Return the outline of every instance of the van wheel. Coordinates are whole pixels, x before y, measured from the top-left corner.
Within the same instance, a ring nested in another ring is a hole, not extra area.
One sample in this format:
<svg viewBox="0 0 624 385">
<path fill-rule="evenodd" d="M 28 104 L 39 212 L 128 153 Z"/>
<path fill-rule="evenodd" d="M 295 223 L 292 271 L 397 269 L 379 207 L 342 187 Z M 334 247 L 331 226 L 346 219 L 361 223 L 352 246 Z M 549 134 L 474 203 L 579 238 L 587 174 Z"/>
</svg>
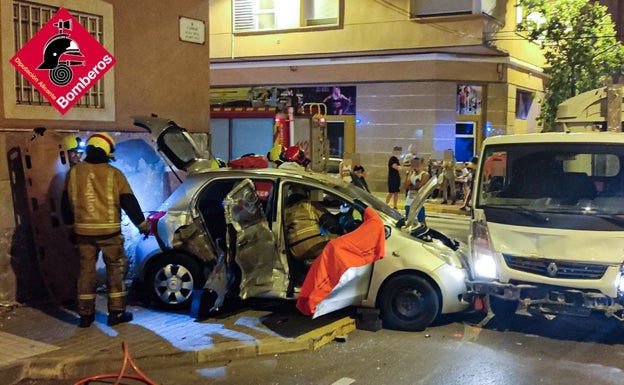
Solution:
<svg viewBox="0 0 624 385">
<path fill-rule="evenodd" d="M 379 307 L 381 312 L 382 321 L 384 328 L 408 331 L 421 331 L 431 324 L 438 314 L 439 310 L 439 298 L 434 288 L 423 278 L 412 275 L 402 275 L 391 278 L 384 287 L 379 303 Z"/>
<path fill-rule="evenodd" d="M 151 300 L 157 306 L 169 310 L 182 309 L 190 307 L 191 303 L 192 295 L 194 289 L 201 289 L 205 283 L 205 279 L 199 262 L 189 256 L 181 254 L 170 254 L 162 257 L 152 263 L 146 271 L 144 283 L 147 294 Z"/>
</svg>

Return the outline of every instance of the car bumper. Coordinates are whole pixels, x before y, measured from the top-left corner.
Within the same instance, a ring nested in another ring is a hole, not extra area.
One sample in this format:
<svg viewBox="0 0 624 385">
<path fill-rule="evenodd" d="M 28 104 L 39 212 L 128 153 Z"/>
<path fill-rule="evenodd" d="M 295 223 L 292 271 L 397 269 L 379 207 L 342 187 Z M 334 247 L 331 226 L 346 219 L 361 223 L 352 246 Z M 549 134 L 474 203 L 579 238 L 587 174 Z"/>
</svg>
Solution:
<svg viewBox="0 0 624 385">
<path fill-rule="evenodd" d="M 456 268 L 447 264 L 443 264 L 433 272 L 432 276 L 437 281 L 441 291 L 443 300 L 441 314 L 446 314 L 464 311 L 471 305 L 470 297 L 467 294 L 467 288 L 465 282 L 467 275 L 466 270 Z"/>
</svg>

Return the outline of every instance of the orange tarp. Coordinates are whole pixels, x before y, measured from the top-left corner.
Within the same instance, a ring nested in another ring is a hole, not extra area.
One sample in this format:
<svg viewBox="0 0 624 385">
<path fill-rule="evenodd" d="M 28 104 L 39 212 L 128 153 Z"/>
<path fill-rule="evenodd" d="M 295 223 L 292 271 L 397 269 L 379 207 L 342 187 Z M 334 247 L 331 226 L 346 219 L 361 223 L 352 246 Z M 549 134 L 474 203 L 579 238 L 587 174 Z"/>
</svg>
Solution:
<svg viewBox="0 0 624 385">
<path fill-rule="evenodd" d="M 296 306 L 304 315 L 313 315 L 318 304 L 329 295 L 332 290 L 338 283 L 342 275 L 348 268 L 361 266 L 372 263 L 385 255 L 385 232 L 381 218 L 371 207 L 365 209 L 363 222 L 356 230 L 332 240 L 327 244 L 320 255 L 313 262 L 301 288 Z"/>
</svg>

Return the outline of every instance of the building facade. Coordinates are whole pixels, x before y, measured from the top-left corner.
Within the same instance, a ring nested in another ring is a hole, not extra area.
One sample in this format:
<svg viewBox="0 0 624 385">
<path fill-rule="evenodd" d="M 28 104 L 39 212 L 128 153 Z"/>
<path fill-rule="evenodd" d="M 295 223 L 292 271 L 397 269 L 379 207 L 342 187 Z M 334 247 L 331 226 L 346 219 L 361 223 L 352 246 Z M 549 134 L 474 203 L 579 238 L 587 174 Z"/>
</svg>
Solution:
<svg viewBox="0 0 624 385">
<path fill-rule="evenodd" d="M 350 90 L 358 100 L 344 120 L 353 119 L 355 123 L 354 148 L 368 172 L 369 184 L 374 191 L 385 191 L 388 157 L 409 151 L 433 159 L 441 159 L 445 150 L 452 149 L 464 160 L 479 150 L 479 144 L 487 135 L 532 132 L 539 131 L 535 118 L 539 112 L 539 102 L 547 78 L 542 71 L 543 58 L 537 45 L 528 42 L 515 32 L 515 26 L 522 14 L 514 1 L 364 0 L 299 0 L 295 1 L 216 0 L 210 2 L 211 85 L 214 105 L 220 95 L 239 89 L 264 87 L 290 90 L 305 96 L 317 92 L 329 94 L 333 85 Z M 212 135 L 218 137 L 221 126 L 212 125 Z"/>
</svg>

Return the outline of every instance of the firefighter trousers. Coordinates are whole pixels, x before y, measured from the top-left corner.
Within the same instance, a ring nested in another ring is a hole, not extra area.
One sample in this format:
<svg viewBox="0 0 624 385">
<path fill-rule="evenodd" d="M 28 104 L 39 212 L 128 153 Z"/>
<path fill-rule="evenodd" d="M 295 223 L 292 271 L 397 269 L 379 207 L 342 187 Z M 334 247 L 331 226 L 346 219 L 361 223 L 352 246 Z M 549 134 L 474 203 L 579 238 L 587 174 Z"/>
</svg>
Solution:
<svg viewBox="0 0 624 385">
<path fill-rule="evenodd" d="M 83 315 L 93 315 L 95 311 L 96 285 L 96 263 L 101 250 L 106 268 L 108 290 L 108 312 L 125 312 L 127 292 L 124 279 L 126 274 L 127 258 L 124 249 L 124 237 L 120 234 L 102 236 L 76 236 L 76 243 L 80 256 L 80 268 L 77 286 L 78 300 L 78 314 Z"/>
</svg>

